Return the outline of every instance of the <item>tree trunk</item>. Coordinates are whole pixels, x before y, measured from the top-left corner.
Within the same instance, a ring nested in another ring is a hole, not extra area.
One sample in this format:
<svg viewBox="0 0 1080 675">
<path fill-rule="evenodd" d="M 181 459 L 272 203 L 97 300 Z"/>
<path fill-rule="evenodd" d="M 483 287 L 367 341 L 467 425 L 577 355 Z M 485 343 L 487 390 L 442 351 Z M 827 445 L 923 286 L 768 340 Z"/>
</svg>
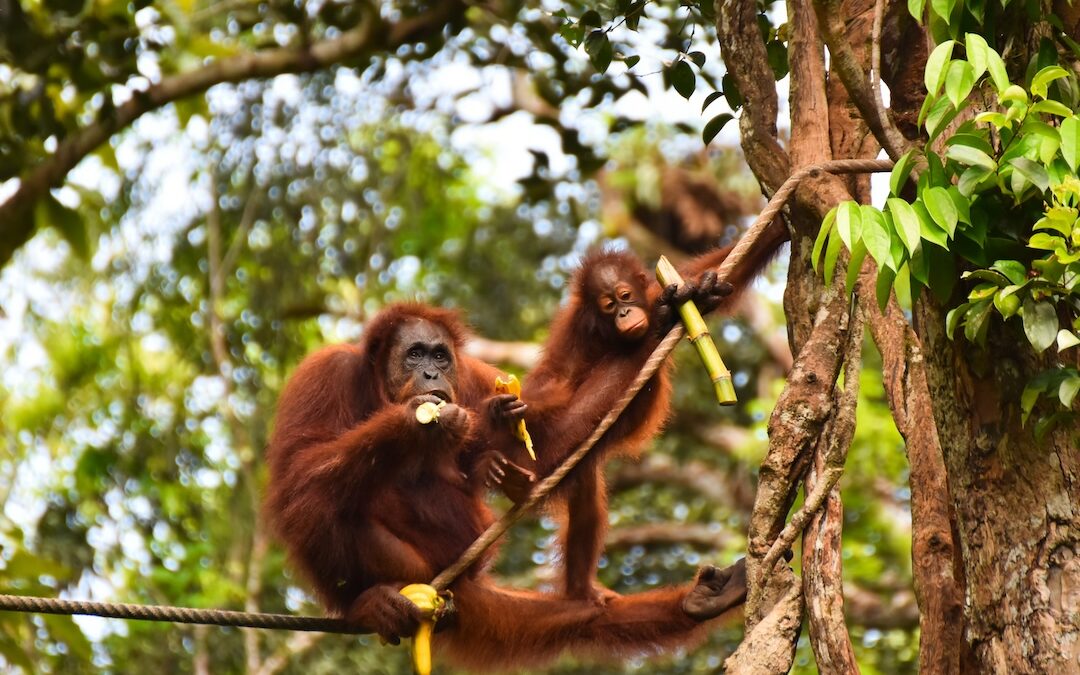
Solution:
<svg viewBox="0 0 1080 675">
<path fill-rule="evenodd" d="M 1034 415 L 1025 428 L 1020 423 L 1019 395 L 1024 383 L 1041 368 L 1022 336 L 1006 334 L 1010 327 L 1000 328 L 985 351 L 963 341 L 952 342 L 942 333 L 943 319 L 940 309 L 923 300 L 916 309 L 917 327 L 926 349 L 928 378 L 957 521 L 966 585 L 967 640 L 973 651 L 979 673 L 1080 673 L 1080 450 L 1077 446 L 1075 423 L 1055 431 L 1040 442 L 1033 435 Z"/>
</svg>

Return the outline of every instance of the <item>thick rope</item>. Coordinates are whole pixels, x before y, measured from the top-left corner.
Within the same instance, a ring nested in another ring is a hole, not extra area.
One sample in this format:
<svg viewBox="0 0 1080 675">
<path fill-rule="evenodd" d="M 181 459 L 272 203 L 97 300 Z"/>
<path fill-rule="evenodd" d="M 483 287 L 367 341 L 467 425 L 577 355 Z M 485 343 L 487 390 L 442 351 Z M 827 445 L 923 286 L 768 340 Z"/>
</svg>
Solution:
<svg viewBox="0 0 1080 675">
<path fill-rule="evenodd" d="M 243 627 L 338 633 L 365 633 L 370 631 L 357 627 L 350 627 L 339 619 L 219 610 L 208 610 L 169 606 L 77 601 L 27 596 L 0 595 L 0 610 L 68 615 L 89 615 L 113 618 Z M 527 500 L 509 510 L 466 549 L 455 563 L 441 572 L 430 584 L 440 591 L 445 590 L 515 523 L 528 511 L 551 493 L 565 477 L 587 454 L 614 423 L 640 390 L 654 375 L 684 335 L 684 327 L 677 323 L 656 347 L 627 391 L 616 403 L 590 436 L 550 474 L 537 484 Z M 776 192 L 750 228 L 737 243 L 719 268 L 718 276 L 723 280 L 743 259 L 804 179 L 826 173 L 838 174 L 869 173 L 891 170 L 892 160 L 869 160 L 849 159 L 829 161 L 804 167 L 792 174 Z"/>
<path fill-rule="evenodd" d="M 69 600 L 28 596 L 0 595 L 0 610 L 65 615 L 87 615 L 119 619 L 156 621 L 195 624 L 335 633 L 369 633 L 367 629 L 350 627 L 340 619 L 208 609 L 195 609 L 183 607 Z"/>
</svg>

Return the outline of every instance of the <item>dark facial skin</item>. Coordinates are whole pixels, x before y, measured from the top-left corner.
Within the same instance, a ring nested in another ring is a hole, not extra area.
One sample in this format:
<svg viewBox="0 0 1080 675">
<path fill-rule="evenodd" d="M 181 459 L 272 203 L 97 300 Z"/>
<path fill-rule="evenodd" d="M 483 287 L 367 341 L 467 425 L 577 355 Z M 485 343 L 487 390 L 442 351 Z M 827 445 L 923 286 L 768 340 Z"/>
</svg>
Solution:
<svg viewBox="0 0 1080 675">
<path fill-rule="evenodd" d="M 387 380 L 390 390 L 404 399 L 425 394 L 436 396 L 449 403 L 454 401 L 457 384 L 457 365 L 454 357 L 452 337 L 443 327 L 419 319 L 404 324 L 398 329 L 389 353 Z"/>
<path fill-rule="evenodd" d="M 594 288 L 598 290 L 596 297 L 597 307 L 602 314 L 611 316 L 618 334 L 625 339 L 636 340 L 642 337 L 649 329 L 649 321 L 643 293 L 631 283 L 624 279 L 617 268 L 606 266 L 596 270 L 592 279 Z"/>
</svg>

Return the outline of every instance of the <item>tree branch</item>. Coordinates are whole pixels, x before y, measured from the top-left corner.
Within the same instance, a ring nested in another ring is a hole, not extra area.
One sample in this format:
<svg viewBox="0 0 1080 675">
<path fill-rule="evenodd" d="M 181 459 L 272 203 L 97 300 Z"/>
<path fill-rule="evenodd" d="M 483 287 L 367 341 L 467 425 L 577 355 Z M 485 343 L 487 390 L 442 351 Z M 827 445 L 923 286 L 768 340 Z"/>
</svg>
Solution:
<svg viewBox="0 0 1080 675">
<path fill-rule="evenodd" d="M 725 60 L 725 65 L 733 77 L 744 100 L 740 120 L 741 144 L 752 169 L 759 181 L 771 191 L 776 191 L 791 172 L 791 160 L 777 139 L 778 101 L 773 73 L 769 65 L 766 51 L 757 22 L 757 3 L 744 0 L 717 0 L 717 34 L 724 54 L 739 55 Z"/>
<path fill-rule="evenodd" d="M 830 71 L 838 74 L 852 100 L 875 137 L 894 161 L 910 148 L 910 144 L 886 118 L 879 109 L 880 98 L 876 103 L 870 85 L 859 61 L 845 37 L 844 17 L 839 0 L 813 0 L 821 35 L 829 50 L 831 58 Z"/>
<path fill-rule="evenodd" d="M 936 674 L 953 674 L 961 671 L 964 622 L 963 611 L 963 589 L 954 572 L 960 544 L 955 538 L 948 481 L 930 395 L 920 341 L 893 297 L 882 313 L 875 303 L 865 303 L 871 334 L 882 356 L 883 382 L 887 400 L 898 430 L 905 440 L 910 469 L 912 537 L 912 566 L 918 605 L 921 610 L 919 660 L 924 672 Z M 869 293 L 876 285 L 876 273 L 865 269 L 859 279 L 860 294 Z"/>
<path fill-rule="evenodd" d="M 806 479 L 808 495 L 803 509 L 793 517 L 788 527 L 797 526 L 803 513 L 815 512 L 808 517 L 802 545 L 803 591 L 807 600 L 809 633 L 818 668 L 823 673 L 859 673 L 844 615 L 844 592 L 842 574 L 842 548 L 843 508 L 837 483 L 843 472 L 847 454 L 855 428 L 855 417 L 862 361 L 863 323 L 857 295 L 853 300 L 853 309 L 844 358 L 845 387 L 837 396 L 836 412 L 825 441 L 819 444 L 814 463 Z M 781 556 L 783 550 L 777 546 L 785 539 L 783 532 L 763 563 L 767 565 L 771 555 Z"/>
<path fill-rule="evenodd" d="M 263 50 L 214 61 L 198 69 L 166 78 L 142 91 L 133 93 L 132 98 L 98 121 L 68 135 L 51 156 L 22 176 L 17 190 L 0 208 L 0 266 L 6 264 L 17 249 L 34 234 L 33 206 L 47 191 L 62 184 L 65 177 L 79 162 L 117 132 L 125 128 L 141 116 L 174 101 L 204 92 L 214 85 L 275 76 L 286 73 L 312 72 L 345 60 L 395 48 L 437 33 L 464 10 L 464 4 L 453 0 L 435 3 L 433 10 L 386 26 L 379 18 L 377 11 L 366 4 L 362 5 L 364 17 L 359 26 L 334 39 L 323 40 L 306 46 Z"/>
</svg>

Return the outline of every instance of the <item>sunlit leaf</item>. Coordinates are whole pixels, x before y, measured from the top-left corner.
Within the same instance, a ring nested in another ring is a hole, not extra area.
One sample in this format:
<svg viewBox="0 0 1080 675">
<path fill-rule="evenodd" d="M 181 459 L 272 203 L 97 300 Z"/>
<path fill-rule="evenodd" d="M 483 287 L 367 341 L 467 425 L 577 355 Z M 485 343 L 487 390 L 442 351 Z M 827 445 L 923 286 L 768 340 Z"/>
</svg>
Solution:
<svg viewBox="0 0 1080 675">
<path fill-rule="evenodd" d="M 1061 139 L 1061 143 L 1060 150 L 1063 157 L 1071 169 L 1075 172 L 1080 172 L 1080 119 L 1074 115 L 1062 120 L 1059 132 Z"/>
<path fill-rule="evenodd" d="M 813 247 L 811 259 L 812 268 L 817 272 L 820 262 L 821 254 L 825 247 L 825 243 L 828 237 L 833 232 L 835 221 L 836 209 L 834 206 L 826 215 L 822 222 Z"/>
<path fill-rule="evenodd" d="M 1042 68 L 1033 78 L 1030 89 L 1033 94 L 1041 98 L 1047 98 L 1049 84 L 1057 79 L 1067 77 L 1069 73 L 1060 66 L 1055 65 Z"/>
<path fill-rule="evenodd" d="M 976 33 L 970 32 L 965 35 L 965 47 L 967 58 L 973 69 L 973 75 L 977 80 L 986 71 L 988 58 L 989 48 L 987 43 L 983 37 Z"/>
<path fill-rule="evenodd" d="M 958 213 L 955 205 L 947 190 L 942 187 L 934 187 L 925 190 L 922 196 L 928 212 L 935 223 L 941 227 L 951 239 L 954 235 L 958 219 Z"/>
<path fill-rule="evenodd" d="M 929 96 L 936 96 L 944 83 L 947 73 L 947 69 L 955 43 L 953 40 L 947 40 L 939 45 L 932 51 L 927 60 L 924 73 L 924 82 Z"/>
<path fill-rule="evenodd" d="M 996 170 L 997 164 L 994 159 L 981 150 L 967 145 L 951 145 L 946 152 L 946 157 L 952 159 L 969 166 L 981 166 L 991 171 Z"/>
<path fill-rule="evenodd" d="M 1080 339 L 1072 331 L 1065 329 L 1061 329 L 1058 333 L 1056 340 L 1058 352 L 1063 351 L 1080 344 Z"/>
<path fill-rule="evenodd" d="M 916 153 L 916 149 L 911 149 L 904 153 L 897 161 L 890 173 L 890 191 L 892 195 L 899 196 L 904 185 L 908 180 L 911 170 L 914 165 Z"/>
<path fill-rule="evenodd" d="M 848 250 L 853 250 L 855 242 L 858 241 L 861 235 L 862 224 L 861 219 L 862 217 L 860 208 L 858 204 L 852 201 L 847 201 L 840 204 L 837 208 L 836 223 L 837 231 Z"/>
<path fill-rule="evenodd" d="M 947 71 L 945 85 L 945 93 L 954 106 L 958 108 L 967 98 L 975 82 L 974 70 L 970 64 L 965 61 L 956 60 L 951 62 Z"/>
</svg>

